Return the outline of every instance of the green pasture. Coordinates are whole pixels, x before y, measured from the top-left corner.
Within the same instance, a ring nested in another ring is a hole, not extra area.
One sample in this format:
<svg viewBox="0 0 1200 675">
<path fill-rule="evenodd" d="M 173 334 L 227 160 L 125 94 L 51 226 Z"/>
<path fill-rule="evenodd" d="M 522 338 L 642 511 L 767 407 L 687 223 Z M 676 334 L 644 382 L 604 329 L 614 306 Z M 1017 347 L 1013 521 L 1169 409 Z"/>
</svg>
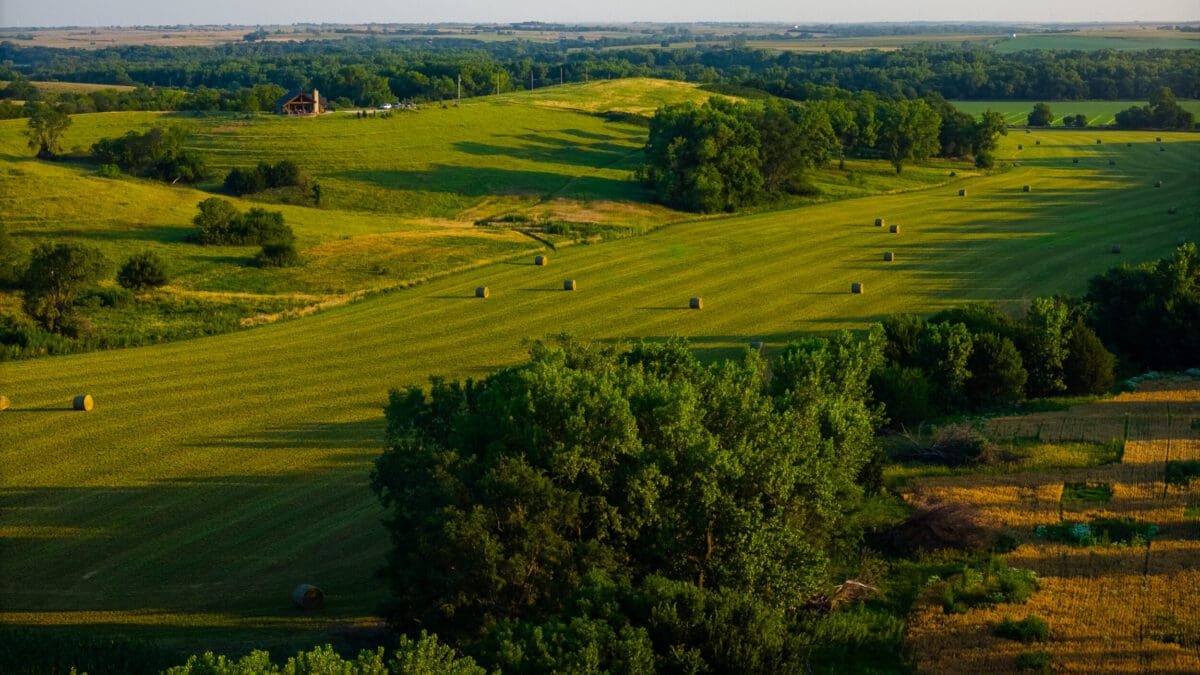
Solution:
<svg viewBox="0 0 1200 675">
<path fill-rule="evenodd" d="M 1124 31 L 1094 34 L 1086 32 L 1041 34 L 1037 33 L 1024 34 L 1018 33 L 1016 38 L 1004 38 L 995 43 L 994 50 L 1001 53 L 1035 50 L 1067 50 L 1090 51 L 1107 50 L 1188 49 L 1200 48 L 1200 34 L 1174 31 Z"/>
<path fill-rule="evenodd" d="M 1052 127 L 1063 127 L 1063 118 L 1068 115 L 1083 114 L 1087 116 L 1089 126 L 1114 126 L 1116 113 L 1136 105 L 1145 106 L 1147 101 L 1046 101 L 1054 116 Z M 1002 113 L 1009 125 L 1026 126 L 1027 118 L 1037 101 L 955 101 L 951 103 L 958 109 L 969 114 L 980 115 L 988 110 Z M 1180 104 L 1183 108 L 1200 116 L 1200 100 L 1181 100 Z"/>
<path fill-rule="evenodd" d="M 998 154 L 1017 168 L 921 189 L 760 214 L 677 222 L 641 236 L 558 250 L 545 267 L 533 266 L 532 255 L 501 260 L 296 320 L 230 334 L 141 348 L 0 364 L 0 390 L 12 399 L 12 409 L 0 413 L 0 623 L 146 636 L 190 651 L 307 644 L 345 638 L 375 626 L 371 617 L 387 591 L 373 575 L 390 544 L 378 521 L 384 514 L 368 488 L 370 465 L 383 443 L 383 408 L 389 388 L 426 383 L 428 376 L 477 377 L 522 360 L 530 340 L 564 332 L 599 341 L 686 335 L 705 358 L 734 355 L 752 340 L 764 340 L 769 351 L 799 337 L 836 329 L 859 329 L 895 311 L 928 312 L 971 300 L 992 300 L 1015 310 L 1036 294 L 1081 293 L 1088 278 L 1118 263 L 1152 260 L 1170 253 L 1179 237 L 1200 238 L 1200 140 L 1188 133 L 1124 133 L 1051 131 L 1009 134 Z M 289 592 L 298 583 L 315 583 L 327 592 L 327 609 L 305 615 L 289 606 Z M 86 392 L 96 398 L 93 413 L 69 412 L 71 397 Z M 34 171 L 35 163 L 6 158 L 6 170 Z M 898 235 L 872 225 L 878 216 L 901 226 Z M 686 309 L 691 296 L 704 297 L 703 312 Z M 492 289 L 486 301 L 472 297 L 477 285 Z M 563 279 L 576 279 L 579 291 L 561 291 Z M 852 281 L 865 284 L 864 295 L 849 293 Z M 380 128 L 389 121 L 362 121 L 363 129 Z M 883 263 L 882 252 L 895 252 L 895 263 Z"/>
</svg>

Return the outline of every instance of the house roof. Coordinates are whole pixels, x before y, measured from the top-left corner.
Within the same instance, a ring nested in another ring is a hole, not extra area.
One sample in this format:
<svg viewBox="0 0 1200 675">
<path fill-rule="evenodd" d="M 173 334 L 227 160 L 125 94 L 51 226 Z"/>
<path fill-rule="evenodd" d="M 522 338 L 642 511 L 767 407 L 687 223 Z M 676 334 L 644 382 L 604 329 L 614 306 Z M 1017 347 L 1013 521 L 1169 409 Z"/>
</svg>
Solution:
<svg viewBox="0 0 1200 675">
<path fill-rule="evenodd" d="M 275 102 L 276 109 L 280 109 L 285 105 L 303 94 L 307 94 L 308 97 L 311 98 L 311 91 L 299 90 L 290 91 Z M 320 95 L 320 102 L 323 108 L 328 105 L 328 99 L 324 95 Z"/>
</svg>

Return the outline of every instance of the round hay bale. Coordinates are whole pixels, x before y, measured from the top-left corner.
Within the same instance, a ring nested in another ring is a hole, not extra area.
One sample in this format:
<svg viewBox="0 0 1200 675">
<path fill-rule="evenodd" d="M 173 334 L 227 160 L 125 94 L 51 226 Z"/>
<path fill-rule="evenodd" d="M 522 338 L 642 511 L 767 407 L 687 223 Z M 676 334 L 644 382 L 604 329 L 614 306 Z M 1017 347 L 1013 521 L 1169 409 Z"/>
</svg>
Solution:
<svg viewBox="0 0 1200 675">
<path fill-rule="evenodd" d="M 894 259 L 893 252 L 889 251 L 883 253 L 883 260 L 886 262 L 892 262 Z"/>
<path fill-rule="evenodd" d="M 1017 167 L 1021 166 L 1019 162 L 1014 161 L 1012 164 L 1013 167 Z"/>
<path fill-rule="evenodd" d="M 1168 212 L 1169 215 L 1175 215 L 1177 212 L 1177 208 L 1173 206 L 1174 207 L 1169 207 Z"/>
<path fill-rule="evenodd" d="M 1115 160 L 1111 159 L 1107 163 L 1111 166 L 1115 166 L 1116 164 Z"/>
<path fill-rule="evenodd" d="M 571 279 L 572 280 L 564 280 L 563 285 L 563 289 L 566 291 L 573 291 L 577 290 L 577 285 L 575 280 Z"/>
<path fill-rule="evenodd" d="M 1040 147 L 1040 138 L 1039 140 L 1035 140 L 1035 145 L 1039 145 Z"/>
<path fill-rule="evenodd" d="M 1128 143 L 1127 142 L 1126 147 L 1132 147 L 1133 145 L 1132 143 Z"/>
<path fill-rule="evenodd" d="M 535 257 L 535 265 L 540 266 L 546 266 L 548 263 L 548 257 L 543 255 L 539 255 Z"/>
<path fill-rule="evenodd" d="M 855 282 L 851 284 L 851 292 L 854 294 L 862 294 L 864 291 L 863 283 Z"/>
<path fill-rule="evenodd" d="M 477 287 L 475 291 L 475 297 L 480 298 L 488 298 L 490 294 L 490 289 L 487 287 Z"/>
<path fill-rule="evenodd" d="M 295 606 L 306 611 L 323 609 L 324 603 L 324 596 L 322 591 L 318 588 L 309 584 L 300 584 L 293 590 L 292 597 L 292 601 Z"/>
<path fill-rule="evenodd" d="M 885 219 L 883 218 L 876 218 L 875 221 L 875 226 L 880 227 L 884 226 L 885 224 Z"/>
<path fill-rule="evenodd" d="M 757 352 L 761 352 L 763 348 L 763 342 L 759 341 L 753 341 L 748 344 L 752 350 Z"/>
<path fill-rule="evenodd" d="M 84 394 L 74 397 L 73 402 L 73 410 L 88 412 L 94 409 L 94 402 L 92 396 Z"/>
<path fill-rule="evenodd" d="M 1164 146 L 1160 146 L 1160 152 L 1164 152 L 1166 149 L 1166 147 Z"/>
<path fill-rule="evenodd" d="M 899 233 L 900 229 L 900 225 L 894 224 L 889 227 L 889 232 L 892 233 Z"/>
<path fill-rule="evenodd" d="M 1157 180 L 1154 185 L 1155 188 L 1161 188 L 1162 186 L 1162 182 L 1161 180 Z"/>
<path fill-rule="evenodd" d="M 689 301 L 689 308 L 696 310 L 701 310 L 703 303 L 701 297 L 692 297 Z"/>
<path fill-rule="evenodd" d="M 963 197 L 967 194 L 965 189 L 960 189 L 957 194 L 961 197 Z"/>
<path fill-rule="evenodd" d="M 1162 142 L 1162 138 L 1160 137 L 1156 137 L 1156 142 L 1160 143 Z"/>
<path fill-rule="evenodd" d="M 1026 193 L 1031 192 L 1031 186 L 1027 184 L 1023 186 L 1022 190 Z"/>
<path fill-rule="evenodd" d="M 1022 144 L 1018 144 L 1017 149 L 1019 150 L 1023 150 L 1023 146 Z"/>
<path fill-rule="evenodd" d="M 1073 164 L 1078 164 L 1080 160 L 1077 158 L 1073 158 L 1072 161 Z"/>
<path fill-rule="evenodd" d="M 1114 254 L 1118 254 L 1121 252 L 1121 248 L 1119 244 L 1113 244 L 1111 248 L 1111 252 Z"/>
<path fill-rule="evenodd" d="M 7 410 L 10 406 L 10 399 L 6 396 L 0 394 L 0 411 Z"/>
<path fill-rule="evenodd" d="M 1102 140 L 1100 139 L 1096 139 L 1096 144 L 1102 144 Z"/>
</svg>

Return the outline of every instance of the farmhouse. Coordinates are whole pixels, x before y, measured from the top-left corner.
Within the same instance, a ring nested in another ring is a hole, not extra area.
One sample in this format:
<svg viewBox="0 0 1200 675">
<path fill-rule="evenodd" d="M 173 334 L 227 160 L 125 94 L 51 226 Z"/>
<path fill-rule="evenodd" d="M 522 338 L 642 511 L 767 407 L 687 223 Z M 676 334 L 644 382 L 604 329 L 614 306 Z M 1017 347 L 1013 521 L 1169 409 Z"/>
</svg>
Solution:
<svg viewBox="0 0 1200 675">
<path fill-rule="evenodd" d="M 291 91 L 276 101 L 275 108 L 277 114 L 286 115 L 316 115 L 327 110 L 329 100 L 321 96 L 315 88 L 310 94 L 299 90 Z"/>
</svg>

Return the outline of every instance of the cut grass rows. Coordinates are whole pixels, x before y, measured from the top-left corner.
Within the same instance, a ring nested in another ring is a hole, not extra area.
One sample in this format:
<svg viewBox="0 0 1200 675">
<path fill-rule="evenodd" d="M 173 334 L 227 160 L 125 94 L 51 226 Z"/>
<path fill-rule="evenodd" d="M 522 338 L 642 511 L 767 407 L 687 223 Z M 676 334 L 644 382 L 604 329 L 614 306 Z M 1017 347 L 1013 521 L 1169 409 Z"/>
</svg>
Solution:
<svg viewBox="0 0 1200 675">
<path fill-rule="evenodd" d="M 297 582 L 317 583 L 334 599 L 323 616 L 331 622 L 366 620 L 383 591 L 371 576 L 388 546 L 367 484 L 370 461 L 382 445 L 382 407 L 389 387 L 423 383 L 428 374 L 475 378 L 522 358 L 527 340 L 566 330 L 591 340 L 686 335 L 709 356 L 731 353 L 753 338 L 775 346 L 818 330 L 859 328 L 894 311 L 928 311 L 974 298 L 1018 302 L 1039 293 L 1082 291 L 1085 279 L 1116 262 L 1106 244 L 1119 238 L 1125 251 L 1120 260 L 1150 260 L 1170 252 L 1180 225 L 1157 215 L 1171 198 L 1192 218 L 1200 207 L 1193 189 L 1199 147 L 1188 135 L 1170 136 L 1170 153 L 1156 153 L 1146 134 L 1106 134 L 1107 145 L 1081 145 L 1071 132 L 1050 132 L 1035 156 L 1013 171 L 968 181 L 970 198 L 958 199 L 954 186 L 758 215 L 681 223 L 638 238 L 561 250 L 541 269 L 528 260 L 499 263 L 299 320 L 228 335 L 140 349 L 0 364 L 0 377 L 15 406 L 0 417 L 5 573 L 0 576 L 0 621 L 68 622 L 80 612 L 153 610 L 196 617 L 187 624 L 156 626 L 157 635 L 204 647 L 193 624 L 231 628 L 255 616 L 279 620 L 240 639 L 264 644 L 289 639 L 287 594 Z M 62 411 L 70 396 L 85 391 L 96 397 L 98 409 L 84 416 Z M 878 215 L 903 224 L 902 235 L 889 235 L 871 224 Z M 684 310 L 691 295 L 705 296 L 704 311 Z M 477 284 L 494 290 L 486 302 L 469 297 Z M 897 263 L 885 267 L 877 256 L 884 249 L 897 251 Z M 1146 187 L 1154 175 L 1173 175 L 1161 190 Z M 562 293 L 563 278 L 579 279 L 580 292 Z M 850 281 L 864 281 L 867 294 L 850 296 Z M 1002 154 L 1015 157 L 1016 138 L 1009 136 Z M 1108 155 L 1121 158 L 1116 171 L 1105 165 Z M 1036 192 L 1021 197 L 1023 183 L 1034 183 Z M 95 565 L 111 555 L 116 565 Z"/>
</svg>

